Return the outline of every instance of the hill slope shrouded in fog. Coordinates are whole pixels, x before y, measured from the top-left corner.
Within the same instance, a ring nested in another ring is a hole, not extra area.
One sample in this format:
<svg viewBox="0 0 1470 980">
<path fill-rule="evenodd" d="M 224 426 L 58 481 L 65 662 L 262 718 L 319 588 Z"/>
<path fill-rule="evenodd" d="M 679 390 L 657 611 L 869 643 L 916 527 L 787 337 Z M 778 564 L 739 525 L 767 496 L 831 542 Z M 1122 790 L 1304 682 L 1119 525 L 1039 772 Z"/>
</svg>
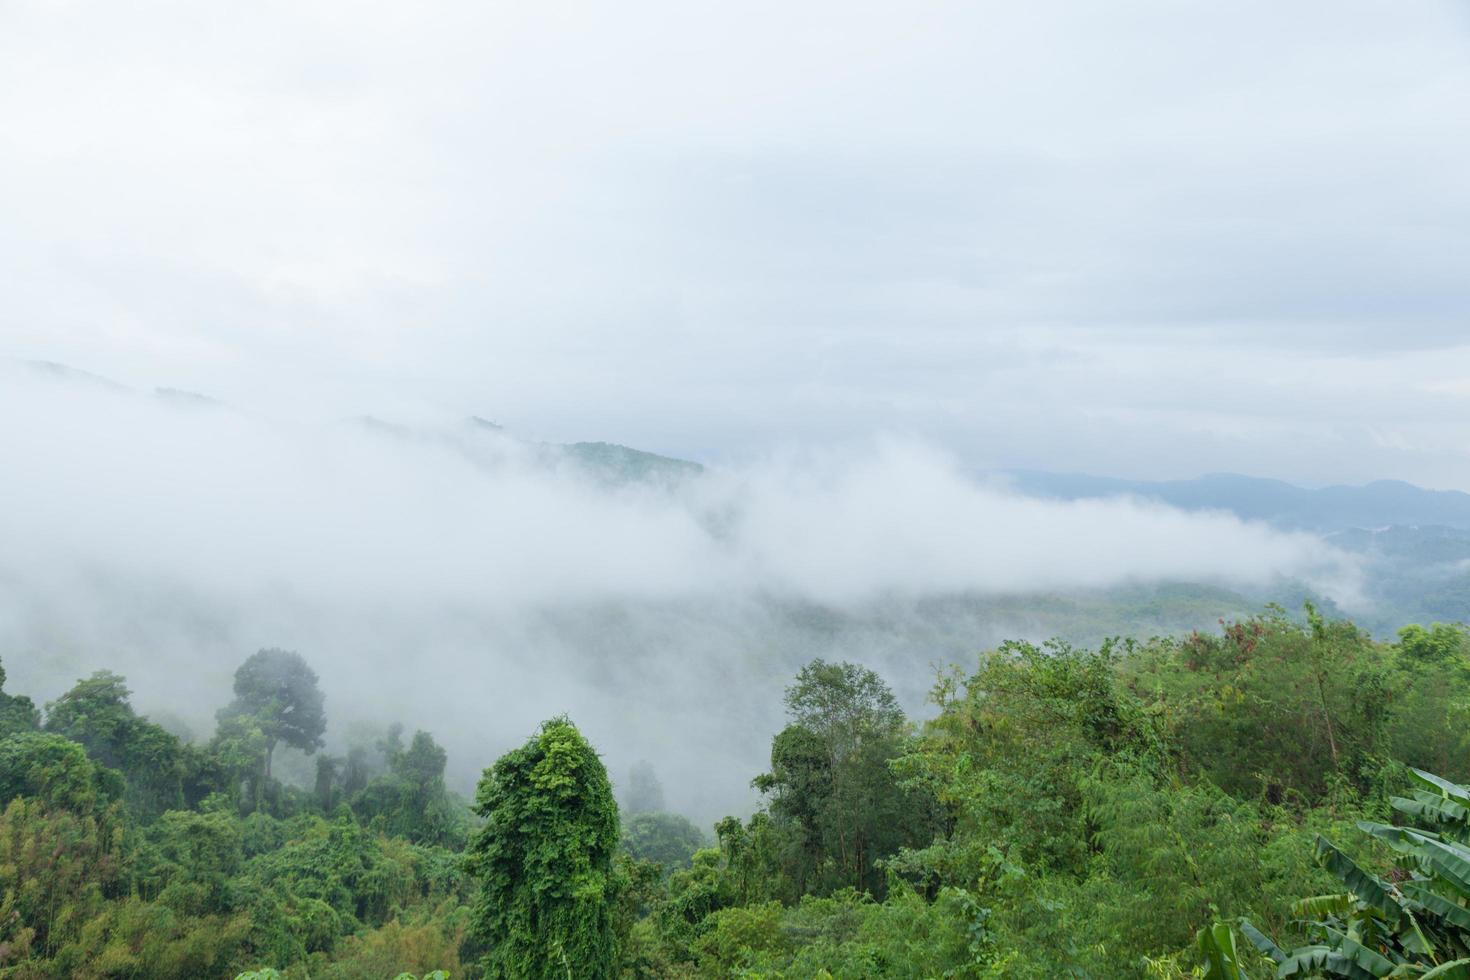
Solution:
<svg viewBox="0 0 1470 980">
<path fill-rule="evenodd" d="M 1006 474 L 1018 491 L 1034 496 L 1067 500 L 1132 496 L 1191 510 L 1215 509 L 1229 511 L 1244 519 L 1265 521 L 1277 526 L 1331 532 L 1348 528 L 1372 529 L 1396 525 L 1437 525 L 1470 530 L 1470 494 L 1454 490 L 1428 490 L 1402 481 L 1382 480 L 1359 486 L 1332 486 L 1309 490 L 1282 481 L 1229 474 L 1212 474 L 1189 480 L 1159 481 L 1134 481 L 1077 474 L 1059 474 L 1034 471 L 1014 471 Z"/>
<path fill-rule="evenodd" d="M 1385 636 L 1407 622 L 1470 621 L 1470 494 L 1452 490 L 1429 490 L 1400 481 L 1378 481 L 1362 485 L 1306 489 L 1282 481 L 1218 473 L 1190 480 L 1136 481 L 1074 474 L 1016 471 L 1002 477 L 1020 492 L 1047 499 L 1070 500 L 1126 498 L 1151 501 L 1191 511 L 1224 511 L 1246 520 L 1265 522 L 1285 530 L 1306 530 L 1321 534 L 1324 540 L 1356 557 L 1364 577 L 1364 602 L 1357 611 L 1359 622 Z"/>
<path fill-rule="evenodd" d="M 1349 607 L 1363 598 L 1359 559 L 1313 535 L 1132 500 L 1047 501 L 966 477 L 952 459 L 927 447 L 890 439 L 839 452 L 797 451 L 738 466 L 709 467 L 595 440 L 563 444 L 521 439 L 484 418 L 405 423 L 375 417 L 323 423 L 261 418 L 201 396 L 136 391 L 57 366 L 9 365 L 0 395 L 0 451 L 22 478 L 1 485 L 0 638 L 12 678 L 44 698 L 100 667 L 122 671 L 145 699 L 205 731 L 242 653 L 271 645 L 303 650 L 342 700 L 336 724 L 388 712 L 441 717 L 451 776 L 465 786 L 488 745 L 507 745 L 551 711 L 573 711 L 616 765 L 644 756 L 660 761 L 683 808 L 705 814 L 748 805 L 748 787 L 701 778 L 713 760 L 758 767 L 778 688 L 800 662 L 821 655 L 902 667 L 899 696 L 917 710 L 930 684 L 929 665 L 956 662 L 1005 637 L 1063 635 L 1092 642 L 1109 633 L 1187 632 L 1279 599 L 1289 604 L 1308 594 Z"/>
</svg>

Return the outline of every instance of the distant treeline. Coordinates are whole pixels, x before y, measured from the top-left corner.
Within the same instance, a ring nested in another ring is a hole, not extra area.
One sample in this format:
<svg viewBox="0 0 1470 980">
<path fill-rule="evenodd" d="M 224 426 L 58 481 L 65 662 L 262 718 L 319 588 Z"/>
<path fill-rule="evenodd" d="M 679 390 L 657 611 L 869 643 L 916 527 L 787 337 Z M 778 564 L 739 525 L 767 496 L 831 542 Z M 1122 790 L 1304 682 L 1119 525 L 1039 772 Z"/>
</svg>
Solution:
<svg viewBox="0 0 1470 980">
<path fill-rule="evenodd" d="M 445 789 L 445 753 L 429 733 L 388 726 L 339 755 L 322 753 L 326 703 L 310 665 L 295 652 L 264 649 L 242 662 L 212 738 L 190 743 L 135 712 L 123 677 L 99 671 L 44 708 L 0 689 L 0 978 L 400 977 L 593 978 L 1030 977 L 1470 976 L 1470 850 L 1453 863 L 1470 832 L 1470 685 L 1470 637 L 1459 625 L 1408 626 L 1389 644 L 1308 608 L 1300 621 L 1278 607 L 1204 635 L 1106 642 L 1097 650 L 1010 642 L 934 679 L 935 718 L 918 725 L 906 719 L 885 678 L 858 664 L 813 660 L 786 689 L 787 726 L 773 737 L 768 772 L 750 775 L 766 802 L 751 818 L 726 817 L 707 834 L 665 808 L 657 779 L 646 765 L 633 771 L 619 807 L 601 759 L 568 718 L 555 718 L 485 771 L 472 802 Z M 278 747 L 315 755 L 315 778 L 281 779 Z"/>
</svg>

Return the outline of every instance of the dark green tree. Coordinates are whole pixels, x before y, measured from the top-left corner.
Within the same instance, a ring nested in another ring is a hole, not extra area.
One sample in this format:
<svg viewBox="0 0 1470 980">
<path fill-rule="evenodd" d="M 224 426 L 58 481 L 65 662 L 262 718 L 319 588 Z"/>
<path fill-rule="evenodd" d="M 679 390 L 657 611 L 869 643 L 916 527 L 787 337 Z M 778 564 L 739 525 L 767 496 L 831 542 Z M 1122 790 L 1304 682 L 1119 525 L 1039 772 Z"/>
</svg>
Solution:
<svg viewBox="0 0 1470 980">
<path fill-rule="evenodd" d="M 428 732 L 417 731 L 408 746 L 404 749 L 398 726 L 394 726 L 383 748 L 388 754 L 389 772 L 372 780 L 350 799 L 352 808 L 364 822 L 379 821 L 386 832 L 421 843 L 462 846 L 467 829 L 468 811 L 463 802 L 451 799 L 443 782 L 447 755 Z"/>
<path fill-rule="evenodd" d="M 316 758 L 316 775 L 314 790 L 318 804 L 325 814 L 332 812 L 340 782 L 341 769 L 345 759 L 323 753 Z"/>
<path fill-rule="evenodd" d="M 445 751 L 429 733 L 420 730 L 416 732 L 408 748 L 397 753 L 389 760 L 390 768 L 395 775 L 409 784 L 422 794 L 427 795 L 436 786 L 442 787 L 447 755 Z"/>
<path fill-rule="evenodd" d="M 770 772 L 755 779 L 756 787 L 772 795 L 771 815 L 791 828 L 794 836 L 788 855 L 788 870 L 800 890 L 828 891 L 845 885 L 881 895 L 885 882 L 875 862 L 903 847 L 925 843 L 932 832 L 932 809 L 926 800 L 902 787 L 888 764 L 903 751 L 906 729 L 904 716 L 891 690 L 874 671 L 851 663 L 831 663 L 818 659 L 803 668 L 785 696 L 790 723 L 773 741 Z"/>
<path fill-rule="evenodd" d="M 1465 655 L 1470 646 L 1470 636 L 1464 627 L 1458 624 L 1433 623 L 1429 628 L 1413 623 L 1398 630 L 1400 654 L 1408 660 L 1422 664 L 1431 663 L 1455 663 L 1460 666 L 1465 666 Z"/>
<path fill-rule="evenodd" d="M 678 814 L 645 812 L 634 814 L 622 822 L 622 846 L 634 860 L 654 862 L 669 870 L 688 866 L 694 852 L 708 845 L 707 837 L 690 820 Z"/>
<path fill-rule="evenodd" d="M 1228 793 L 1244 798 L 1262 794 L 1268 802 L 1319 802 L 1343 784 L 1362 792 L 1376 786 L 1389 740 L 1392 696 L 1389 663 L 1368 636 L 1348 621 L 1327 620 L 1308 604 L 1305 626 L 1288 618 L 1283 610 L 1271 608 L 1266 615 L 1224 625 L 1221 636 L 1194 633 L 1182 639 L 1160 641 L 1136 652 L 1121 666 L 1129 687 L 1145 704 L 1164 707 L 1177 742 L 1174 762 L 1182 776 L 1203 773 Z"/>
<path fill-rule="evenodd" d="M 368 784 L 370 776 L 370 768 L 367 747 L 355 745 L 349 748 L 343 767 L 342 782 L 343 792 L 350 796 L 362 791 Z"/>
<path fill-rule="evenodd" d="M 664 812 L 665 804 L 663 787 L 652 765 L 644 759 L 630 769 L 628 787 L 623 796 L 623 810 L 629 814 Z"/>
<path fill-rule="evenodd" d="M 29 697 L 13 695 L 3 692 L 6 676 L 3 665 L 0 665 L 0 737 L 22 731 L 35 731 L 40 725 L 40 715 L 33 702 Z"/>
<path fill-rule="evenodd" d="M 20 796 L 42 800 L 47 806 L 80 814 L 89 814 L 123 793 L 122 781 L 118 773 L 102 768 L 89 758 L 82 746 L 59 735 L 39 732 L 22 732 L 0 739 L 0 804 Z"/>
<path fill-rule="evenodd" d="M 481 777 L 474 808 L 487 821 L 468 844 L 467 869 L 480 885 L 473 911 L 473 935 L 489 949 L 484 959 L 488 977 L 521 980 L 549 980 L 553 978 L 611 978 L 618 973 L 618 945 L 614 923 L 617 887 L 613 863 L 619 832 L 617 809 L 603 763 L 573 724 L 565 716 L 545 722 L 538 733 L 523 746 L 504 755 Z"/>
<path fill-rule="evenodd" d="M 271 773 L 271 760 L 275 746 L 282 741 L 309 754 L 321 747 L 325 728 L 324 697 L 318 686 L 318 677 L 302 657 L 294 651 L 271 648 L 258 651 L 240 665 L 234 677 L 234 701 L 219 713 L 222 720 L 247 715 L 253 717 L 265 739 L 264 777 L 269 780 Z"/>
<path fill-rule="evenodd" d="M 46 730 L 80 743 L 94 760 L 123 774 L 127 784 L 126 799 L 131 810 L 147 819 L 183 805 L 187 764 L 185 746 L 176 736 L 134 712 L 124 678 L 109 671 L 98 671 L 47 705 Z"/>
</svg>

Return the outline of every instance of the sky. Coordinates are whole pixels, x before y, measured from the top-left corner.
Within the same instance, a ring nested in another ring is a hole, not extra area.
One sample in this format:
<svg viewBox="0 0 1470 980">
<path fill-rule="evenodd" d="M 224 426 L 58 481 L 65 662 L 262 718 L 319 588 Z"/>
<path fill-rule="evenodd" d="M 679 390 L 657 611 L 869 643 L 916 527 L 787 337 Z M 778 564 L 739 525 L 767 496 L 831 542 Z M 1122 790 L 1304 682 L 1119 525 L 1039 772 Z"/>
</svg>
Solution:
<svg viewBox="0 0 1470 980">
<path fill-rule="evenodd" d="M 1470 8 L 1447 0 L 1317 0 L 1200 5 L 1161 0 L 976 2 L 373 3 L 300 0 L 243 5 L 2 0 L 0 13 L 0 353 L 73 365 L 132 385 L 189 388 L 278 417 L 493 417 L 532 437 L 612 440 L 706 460 L 749 458 L 792 443 L 825 445 L 888 431 L 935 442 L 980 468 L 1030 467 L 1155 478 L 1229 470 L 1316 483 L 1389 477 L 1470 489 Z"/>
</svg>

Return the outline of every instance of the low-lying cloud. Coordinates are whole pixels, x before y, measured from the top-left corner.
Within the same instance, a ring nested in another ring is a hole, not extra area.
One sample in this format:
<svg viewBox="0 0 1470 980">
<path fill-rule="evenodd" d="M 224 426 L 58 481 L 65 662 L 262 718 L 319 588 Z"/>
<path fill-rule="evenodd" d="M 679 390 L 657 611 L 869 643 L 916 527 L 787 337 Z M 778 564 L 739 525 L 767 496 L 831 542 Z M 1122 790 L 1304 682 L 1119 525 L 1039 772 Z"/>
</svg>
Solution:
<svg viewBox="0 0 1470 980">
<path fill-rule="evenodd" d="M 984 603 L 990 598 L 1183 580 L 1251 589 L 1294 578 L 1347 603 L 1354 598 L 1354 566 L 1315 537 L 1128 500 L 1061 502 L 1030 499 L 966 475 L 955 461 L 928 447 L 884 438 L 847 450 L 798 450 L 672 482 L 609 481 L 548 450 L 467 421 L 403 429 L 353 422 L 324 426 L 261 418 L 224 406 L 45 375 L 21 365 L 0 375 L 0 648 L 14 688 L 51 698 L 82 673 L 108 666 L 128 675 L 142 707 L 190 720 L 204 734 L 237 662 L 261 645 L 298 647 L 320 671 L 334 722 L 365 719 L 431 729 L 449 747 L 464 781 L 545 717 L 567 710 L 607 753 L 615 775 L 636 757 L 653 757 L 666 773 L 671 801 L 704 815 L 741 804 L 780 714 L 779 693 L 795 665 L 817 654 L 879 663 L 909 700 L 927 684 L 927 662 L 993 643 Z M 952 602 L 944 615 L 924 613 L 937 599 Z"/>
</svg>

